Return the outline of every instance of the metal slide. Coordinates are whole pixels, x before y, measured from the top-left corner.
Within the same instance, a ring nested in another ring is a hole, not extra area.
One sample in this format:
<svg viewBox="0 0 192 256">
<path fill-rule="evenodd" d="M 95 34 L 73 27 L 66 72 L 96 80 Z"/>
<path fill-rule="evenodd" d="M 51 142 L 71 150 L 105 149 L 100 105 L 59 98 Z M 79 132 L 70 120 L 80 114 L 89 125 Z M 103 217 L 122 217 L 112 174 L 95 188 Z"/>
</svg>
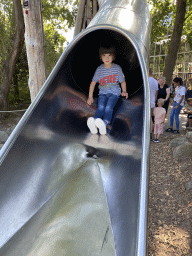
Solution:
<svg viewBox="0 0 192 256">
<path fill-rule="evenodd" d="M 145 0 L 112 0 L 99 1 L 100 7 L 99 11 L 87 28 L 82 32 L 70 43 L 42 88 L 1 150 L 0 185 L 0 256 L 95 256 L 99 255 L 108 256 L 116 255 L 120 256 L 135 255 L 143 256 L 147 254 L 146 249 L 149 149 L 150 109 L 150 96 L 148 80 L 149 41 L 151 24 L 149 11 Z M 129 96 L 127 100 L 120 98 L 115 108 L 110 132 L 106 135 L 91 135 L 86 124 L 87 118 L 95 115 L 97 91 L 95 95 L 95 103 L 90 107 L 86 103 L 90 83 L 96 68 L 100 63 L 98 52 L 101 44 L 110 44 L 115 46 L 117 53 L 116 63 L 121 66 L 125 75 Z"/>
</svg>

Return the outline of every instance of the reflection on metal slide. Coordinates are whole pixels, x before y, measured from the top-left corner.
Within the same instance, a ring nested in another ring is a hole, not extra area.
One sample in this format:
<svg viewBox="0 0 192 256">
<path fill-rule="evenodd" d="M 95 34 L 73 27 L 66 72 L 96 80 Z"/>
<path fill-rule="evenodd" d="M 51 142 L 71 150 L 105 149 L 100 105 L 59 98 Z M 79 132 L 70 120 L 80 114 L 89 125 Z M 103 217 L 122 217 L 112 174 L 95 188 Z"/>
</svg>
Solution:
<svg viewBox="0 0 192 256">
<path fill-rule="evenodd" d="M 1 150 L 0 185 L 1 198 L 0 215 L 0 256 L 64 256 L 94 256 L 98 255 L 111 256 L 115 255 L 122 256 L 136 255 L 143 256 L 147 254 L 146 250 L 149 149 L 150 111 L 150 96 L 148 80 L 149 38 L 151 26 L 150 14 L 145 0 L 107 0 L 99 1 L 100 9 L 86 30 L 77 35 L 68 46 L 42 88 Z M 100 63 L 98 53 L 100 45 L 107 43 L 114 45 L 118 54 L 115 62 L 121 66 L 125 75 L 129 99 L 120 98 L 115 108 L 110 132 L 106 135 L 91 135 L 86 123 L 88 117 L 95 115 L 96 103 L 89 107 L 86 103 L 90 83 L 96 68 Z"/>
</svg>

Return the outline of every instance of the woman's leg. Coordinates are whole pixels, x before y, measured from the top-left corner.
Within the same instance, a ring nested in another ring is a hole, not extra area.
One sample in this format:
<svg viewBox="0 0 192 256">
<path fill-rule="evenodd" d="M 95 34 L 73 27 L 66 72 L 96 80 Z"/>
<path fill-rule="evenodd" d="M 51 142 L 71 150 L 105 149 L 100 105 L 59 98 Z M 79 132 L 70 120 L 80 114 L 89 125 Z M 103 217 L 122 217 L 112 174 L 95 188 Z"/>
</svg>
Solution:
<svg viewBox="0 0 192 256">
<path fill-rule="evenodd" d="M 107 100 L 107 96 L 103 94 L 99 95 L 98 101 L 97 108 L 94 118 L 96 119 L 97 118 L 102 118 L 104 114 L 105 110 L 105 108 Z"/>
<path fill-rule="evenodd" d="M 107 123 L 110 123 L 112 118 L 113 110 L 119 98 L 119 96 L 111 94 L 109 95 L 108 96 L 107 104 L 106 105 L 104 114 L 103 119 L 105 121 L 107 121 Z"/>
<path fill-rule="evenodd" d="M 175 118 L 176 126 L 176 130 L 179 130 L 179 115 L 182 108 L 182 107 L 180 104 L 177 109 L 175 111 Z"/>
<path fill-rule="evenodd" d="M 171 110 L 170 117 L 170 128 L 173 128 L 174 117 L 175 115 L 175 111 L 174 107 L 177 106 L 177 102 L 174 102 L 173 106 Z"/>
</svg>

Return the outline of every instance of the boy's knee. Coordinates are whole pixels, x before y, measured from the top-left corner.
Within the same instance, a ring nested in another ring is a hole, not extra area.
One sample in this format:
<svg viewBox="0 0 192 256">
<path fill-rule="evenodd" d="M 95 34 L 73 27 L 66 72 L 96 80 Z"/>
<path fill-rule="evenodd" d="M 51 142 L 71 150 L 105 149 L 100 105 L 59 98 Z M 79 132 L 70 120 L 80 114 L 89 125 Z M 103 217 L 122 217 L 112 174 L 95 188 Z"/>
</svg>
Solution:
<svg viewBox="0 0 192 256">
<path fill-rule="evenodd" d="M 106 106 L 105 111 L 105 112 L 110 113 L 114 112 L 113 111 L 113 108 L 110 106 Z"/>
<path fill-rule="evenodd" d="M 105 109 L 106 108 L 102 105 L 100 105 L 96 108 L 100 111 L 104 111 Z"/>
</svg>

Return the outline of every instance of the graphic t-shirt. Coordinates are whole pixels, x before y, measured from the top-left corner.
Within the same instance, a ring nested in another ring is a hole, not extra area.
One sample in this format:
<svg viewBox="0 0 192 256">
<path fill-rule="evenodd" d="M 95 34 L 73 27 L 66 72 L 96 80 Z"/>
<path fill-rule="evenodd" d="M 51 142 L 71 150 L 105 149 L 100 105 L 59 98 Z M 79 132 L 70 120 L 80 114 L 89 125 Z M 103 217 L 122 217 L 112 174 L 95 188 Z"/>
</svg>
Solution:
<svg viewBox="0 0 192 256">
<path fill-rule="evenodd" d="M 180 105 L 183 106 L 184 106 L 185 94 L 186 90 L 184 86 L 179 86 L 181 87 L 177 86 L 175 90 L 175 94 L 174 101 L 176 101 L 178 104 L 180 100 L 182 95 L 184 95 L 184 97 Z"/>
<path fill-rule="evenodd" d="M 106 94 L 111 93 L 115 95 L 120 96 L 121 92 L 121 87 L 120 89 L 119 83 L 123 82 L 125 79 L 124 75 L 120 66 L 116 64 L 112 64 L 114 65 L 110 68 L 105 68 L 103 64 L 96 69 L 94 76 L 92 80 L 97 83 L 99 83 L 99 94 Z"/>
</svg>

